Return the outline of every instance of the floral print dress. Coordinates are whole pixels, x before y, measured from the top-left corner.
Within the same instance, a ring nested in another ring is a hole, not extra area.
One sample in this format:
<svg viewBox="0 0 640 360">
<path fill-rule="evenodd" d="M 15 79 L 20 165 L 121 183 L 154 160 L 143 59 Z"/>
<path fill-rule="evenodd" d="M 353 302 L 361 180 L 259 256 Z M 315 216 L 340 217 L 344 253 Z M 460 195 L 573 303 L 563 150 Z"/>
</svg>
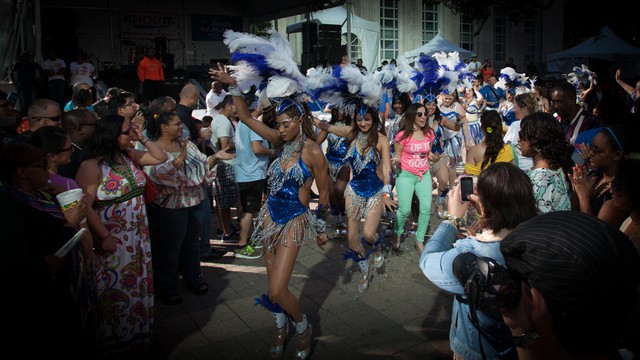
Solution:
<svg viewBox="0 0 640 360">
<path fill-rule="evenodd" d="M 95 274 L 95 283 L 97 294 L 97 341 L 102 350 L 107 352 L 125 350 L 137 343 L 144 343 L 150 341 L 153 322 L 154 303 L 151 248 L 146 210 L 143 195 L 145 184 L 144 174 L 124 155 L 123 160 L 126 165 L 113 167 L 102 162 L 102 177 L 98 186 L 94 208 L 103 223 L 113 237 L 117 239 L 117 251 L 112 254 L 99 253 L 94 256 Z"/>
</svg>

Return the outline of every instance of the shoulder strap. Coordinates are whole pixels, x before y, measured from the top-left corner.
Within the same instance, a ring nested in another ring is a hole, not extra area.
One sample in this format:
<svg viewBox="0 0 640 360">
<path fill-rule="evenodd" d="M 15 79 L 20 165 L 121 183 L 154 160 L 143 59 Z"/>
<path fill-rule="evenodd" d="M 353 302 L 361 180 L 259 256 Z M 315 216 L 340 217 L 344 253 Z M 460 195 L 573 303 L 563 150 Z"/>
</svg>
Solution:
<svg viewBox="0 0 640 360">
<path fill-rule="evenodd" d="M 495 92 L 494 88 L 490 86 L 491 87 L 489 87 L 491 91 L 499 102 L 500 98 L 496 92 Z"/>
<path fill-rule="evenodd" d="M 510 146 L 512 151 L 514 164 L 517 166 L 519 166 L 519 162 L 516 151 L 515 150 L 515 146 L 514 148 L 513 144 L 509 143 L 509 147 Z"/>
</svg>

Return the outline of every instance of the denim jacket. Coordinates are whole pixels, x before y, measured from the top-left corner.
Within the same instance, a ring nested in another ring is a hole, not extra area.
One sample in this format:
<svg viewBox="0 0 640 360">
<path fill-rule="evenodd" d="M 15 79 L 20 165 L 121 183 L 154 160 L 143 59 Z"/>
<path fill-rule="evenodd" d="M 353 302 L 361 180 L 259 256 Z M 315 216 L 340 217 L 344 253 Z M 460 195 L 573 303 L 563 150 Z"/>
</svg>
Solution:
<svg viewBox="0 0 640 360">
<path fill-rule="evenodd" d="M 463 287 L 453 273 L 452 266 L 454 259 L 463 252 L 471 252 L 477 255 L 491 258 L 504 265 L 504 259 L 500 251 L 499 242 L 482 242 L 470 237 L 456 241 L 458 232 L 455 226 L 449 221 L 443 221 L 427 243 L 420 258 L 419 265 L 426 277 L 435 285 L 444 290 L 457 295 L 453 300 L 452 321 L 450 332 L 450 346 L 452 351 L 460 355 L 467 360 L 482 359 L 479 340 L 482 340 L 482 347 L 487 359 L 512 358 L 517 358 L 516 350 L 513 345 L 510 331 L 503 321 L 500 311 L 477 311 L 479 325 L 484 334 L 479 334 L 478 328 L 471 322 L 469 306 L 465 301 L 459 301 L 458 297 L 465 299 Z"/>
</svg>

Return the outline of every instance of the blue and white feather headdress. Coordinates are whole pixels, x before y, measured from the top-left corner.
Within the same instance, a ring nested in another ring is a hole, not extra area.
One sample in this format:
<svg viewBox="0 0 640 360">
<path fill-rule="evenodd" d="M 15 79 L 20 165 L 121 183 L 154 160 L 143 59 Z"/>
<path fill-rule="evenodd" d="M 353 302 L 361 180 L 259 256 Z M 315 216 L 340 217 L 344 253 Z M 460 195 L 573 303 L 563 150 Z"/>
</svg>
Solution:
<svg viewBox="0 0 640 360">
<path fill-rule="evenodd" d="M 393 89 L 394 98 L 398 97 L 402 94 L 412 94 L 417 88 L 417 84 L 411 79 L 419 72 L 415 68 L 411 66 L 404 55 L 399 55 L 396 60 L 397 62 L 397 66 L 391 67 L 388 65 L 384 66 L 380 71 L 381 75 L 378 75 L 377 71 L 374 75 L 382 76 L 380 80 L 383 86 L 388 89 Z M 392 75 L 393 77 L 392 81 L 387 81 Z"/>
<path fill-rule="evenodd" d="M 319 67 L 307 73 L 308 78 L 306 91 L 312 99 L 329 103 L 334 107 L 351 114 L 355 113 L 362 118 L 369 108 L 378 106 L 382 93 L 382 84 L 371 74 L 363 75 L 355 65 L 350 64 L 345 66 L 336 66 L 328 68 Z"/>
<path fill-rule="evenodd" d="M 530 87 L 529 83 L 528 78 L 525 73 L 517 73 L 514 69 L 510 67 L 506 67 L 501 70 L 498 82 L 493 87 L 499 88 L 516 95 L 530 91 Z"/>
<path fill-rule="evenodd" d="M 244 93 L 248 93 L 253 85 L 256 89 L 262 104 L 268 99 L 275 105 L 279 115 L 291 106 L 296 106 L 299 112 L 303 113 L 304 92 L 306 85 L 306 77 L 299 71 L 298 66 L 294 59 L 290 44 L 276 31 L 269 31 L 269 38 L 264 38 L 246 33 L 225 30 L 223 41 L 229 48 L 232 53 L 231 60 L 236 64 L 227 67 L 232 71 L 232 76 L 236 79 L 238 88 Z"/>
<path fill-rule="evenodd" d="M 578 89 L 581 87 L 584 89 L 588 88 L 590 84 L 596 76 L 595 72 L 589 70 L 587 65 L 582 64 L 580 67 L 574 67 L 572 72 L 566 76 L 568 82 Z"/>
<path fill-rule="evenodd" d="M 429 102 L 435 101 L 437 95 L 441 93 L 446 94 L 454 94 L 457 85 L 460 78 L 460 72 L 467 66 L 459 58 L 459 54 L 455 52 L 448 53 L 438 52 L 431 56 L 425 55 L 418 60 L 417 66 L 418 72 L 413 78 L 417 86 L 417 90 L 414 92 L 414 96 L 425 96 Z"/>
</svg>

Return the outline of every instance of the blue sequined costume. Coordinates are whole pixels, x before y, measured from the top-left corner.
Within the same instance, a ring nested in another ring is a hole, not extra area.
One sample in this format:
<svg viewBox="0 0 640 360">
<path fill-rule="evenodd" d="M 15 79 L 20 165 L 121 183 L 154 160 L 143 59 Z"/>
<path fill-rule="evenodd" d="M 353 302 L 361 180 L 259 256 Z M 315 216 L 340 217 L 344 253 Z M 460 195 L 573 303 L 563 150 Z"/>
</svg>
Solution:
<svg viewBox="0 0 640 360">
<path fill-rule="evenodd" d="M 443 132 L 444 152 L 448 159 L 455 159 L 456 163 L 461 161 L 461 157 L 462 137 L 459 131 L 454 131 L 444 127 L 442 128 Z M 455 123 L 458 123 L 457 116 L 458 114 L 454 105 L 451 109 L 450 107 L 451 111 L 447 111 L 444 106 L 440 106 L 440 111 L 443 118 L 446 118 Z"/>
<path fill-rule="evenodd" d="M 267 171 L 267 175 L 270 192 L 266 202 L 261 209 L 255 221 L 253 234 L 251 238 L 252 245 L 264 242 L 264 247 L 269 251 L 273 252 L 278 241 L 285 246 L 288 239 L 296 245 L 301 246 L 306 238 L 316 238 L 316 219 L 307 206 L 300 202 L 299 195 L 299 190 L 312 175 L 300 156 L 295 164 L 286 170 L 282 168 L 281 159 L 282 151 L 272 163 Z"/>
<path fill-rule="evenodd" d="M 348 149 L 347 140 L 346 138 L 338 136 L 330 132 L 327 137 L 328 144 L 327 149 L 325 156 L 327 160 L 329 169 L 329 175 L 334 183 L 341 168 L 347 164 L 345 157 Z M 336 126 L 343 126 L 343 123 L 336 123 Z"/>
<path fill-rule="evenodd" d="M 373 147 L 369 149 L 366 155 L 360 154 L 354 140 L 346 156 L 347 160 L 352 168 L 353 176 L 345 191 L 345 198 L 351 197 L 351 204 L 346 210 L 346 215 L 351 219 L 359 220 L 368 216 L 369 211 L 381 201 L 382 197 L 382 189 L 385 183 L 377 176 L 377 169 L 380 158 L 376 155 Z"/>
</svg>

